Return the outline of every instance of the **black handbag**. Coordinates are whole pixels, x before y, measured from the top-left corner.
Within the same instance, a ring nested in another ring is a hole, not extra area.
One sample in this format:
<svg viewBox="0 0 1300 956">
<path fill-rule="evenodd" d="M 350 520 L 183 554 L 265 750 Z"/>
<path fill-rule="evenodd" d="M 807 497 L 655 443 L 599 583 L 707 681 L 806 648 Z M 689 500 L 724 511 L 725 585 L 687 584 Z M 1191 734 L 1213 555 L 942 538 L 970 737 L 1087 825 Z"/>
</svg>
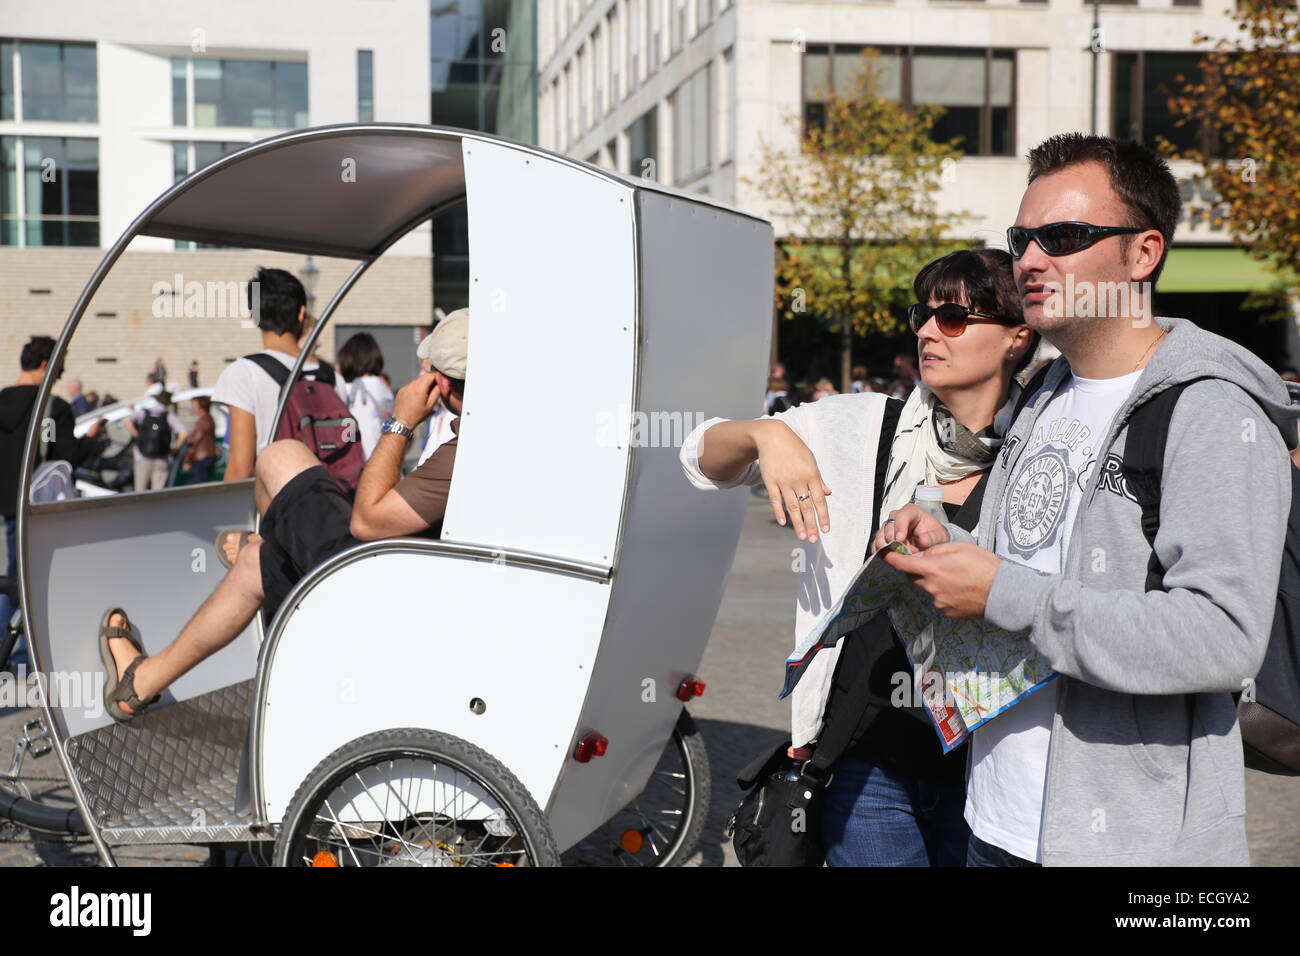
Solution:
<svg viewBox="0 0 1300 956">
<path fill-rule="evenodd" d="M 829 773 L 814 760 L 798 761 L 786 756 L 792 740 L 787 739 L 772 751 L 759 756 L 738 774 L 737 783 L 747 792 L 728 823 L 726 833 L 732 837 L 734 850 L 742 866 L 784 866 L 821 867 L 825 861 L 820 837 L 821 815 Z"/>
</svg>

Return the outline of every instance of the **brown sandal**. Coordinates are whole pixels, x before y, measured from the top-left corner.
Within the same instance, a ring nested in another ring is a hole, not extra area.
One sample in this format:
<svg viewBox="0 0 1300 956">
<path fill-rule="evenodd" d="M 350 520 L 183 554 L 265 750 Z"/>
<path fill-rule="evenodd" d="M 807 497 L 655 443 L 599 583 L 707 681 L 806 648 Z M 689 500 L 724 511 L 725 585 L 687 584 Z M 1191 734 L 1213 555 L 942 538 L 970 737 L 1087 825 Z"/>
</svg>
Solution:
<svg viewBox="0 0 1300 956">
<path fill-rule="evenodd" d="M 147 701 L 140 701 L 134 687 L 134 676 L 139 664 L 148 658 L 139 642 L 135 637 L 129 618 L 122 608 L 114 607 L 105 612 L 101 620 L 99 635 L 99 647 L 106 674 L 104 693 L 104 704 L 111 717 L 121 723 L 129 722 L 146 708 L 159 700 L 161 695 L 155 695 Z M 108 640 L 118 638 L 126 638 L 139 653 L 118 679 L 116 661 L 108 645 Z M 127 622 L 125 626 L 109 626 L 108 622 L 114 614 L 120 614 Z M 123 703 L 134 709 L 132 713 L 120 708 Z"/>
</svg>

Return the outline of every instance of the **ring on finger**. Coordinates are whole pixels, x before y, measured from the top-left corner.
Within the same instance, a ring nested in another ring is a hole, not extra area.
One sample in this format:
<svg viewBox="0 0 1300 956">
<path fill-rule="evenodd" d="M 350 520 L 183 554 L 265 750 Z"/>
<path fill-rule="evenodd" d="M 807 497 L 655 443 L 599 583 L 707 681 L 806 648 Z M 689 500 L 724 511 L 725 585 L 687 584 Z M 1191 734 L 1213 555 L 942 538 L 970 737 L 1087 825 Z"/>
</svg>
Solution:
<svg viewBox="0 0 1300 956">
<path fill-rule="evenodd" d="M 797 496 L 797 500 L 801 502 L 810 498 L 812 494 L 808 493 Z"/>
</svg>

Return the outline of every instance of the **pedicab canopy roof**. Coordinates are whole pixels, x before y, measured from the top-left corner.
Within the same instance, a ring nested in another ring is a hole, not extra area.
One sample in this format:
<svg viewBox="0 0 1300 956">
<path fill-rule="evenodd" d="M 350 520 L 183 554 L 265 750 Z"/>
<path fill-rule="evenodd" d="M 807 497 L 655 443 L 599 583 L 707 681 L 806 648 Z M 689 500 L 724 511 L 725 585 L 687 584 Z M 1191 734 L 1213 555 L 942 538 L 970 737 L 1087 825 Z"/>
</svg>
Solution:
<svg viewBox="0 0 1300 956">
<path fill-rule="evenodd" d="M 362 259 L 374 258 L 395 237 L 466 192 L 460 133 L 413 126 L 349 127 L 288 134 L 231 154 L 206 168 L 146 210 L 135 231 L 140 234 L 226 245 Z"/>
<path fill-rule="evenodd" d="M 348 124 L 297 131 L 258 142 L 218 160 L 164 194 L 139 217 L 125 238 L 139 234 L 214 244 L 368 260 L 380 255 L 387 245 L 442 207 L 463 200 L 467 185 L 461 144 L 468 140 L 506 141 L 470 131 L 409 124 Z M 525 144 L 511 143 L 513 147 L 587 169 L 635 187 L 691 199 L 695 203 L 738 212 L 703 195 L 686 194 L 650 180 L 628 177 L 574 161 Z"/>
</svg>

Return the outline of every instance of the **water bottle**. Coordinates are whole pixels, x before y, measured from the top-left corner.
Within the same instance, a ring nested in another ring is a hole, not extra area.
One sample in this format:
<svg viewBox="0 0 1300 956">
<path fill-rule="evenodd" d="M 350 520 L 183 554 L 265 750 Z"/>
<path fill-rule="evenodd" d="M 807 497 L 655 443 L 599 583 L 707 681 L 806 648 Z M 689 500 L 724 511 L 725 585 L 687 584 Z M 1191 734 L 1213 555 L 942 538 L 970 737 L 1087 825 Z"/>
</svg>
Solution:
<svg viewBox="0 0 1300 956">
<path fill-rule="evenodd" d="M 948 524 L 947 515 L 943 506 L 943 491 L 941 487 L 936 485 L 918 485 L 915 490 L 913 503 L 934 517 L 946 528 Z"/>
</svg>

